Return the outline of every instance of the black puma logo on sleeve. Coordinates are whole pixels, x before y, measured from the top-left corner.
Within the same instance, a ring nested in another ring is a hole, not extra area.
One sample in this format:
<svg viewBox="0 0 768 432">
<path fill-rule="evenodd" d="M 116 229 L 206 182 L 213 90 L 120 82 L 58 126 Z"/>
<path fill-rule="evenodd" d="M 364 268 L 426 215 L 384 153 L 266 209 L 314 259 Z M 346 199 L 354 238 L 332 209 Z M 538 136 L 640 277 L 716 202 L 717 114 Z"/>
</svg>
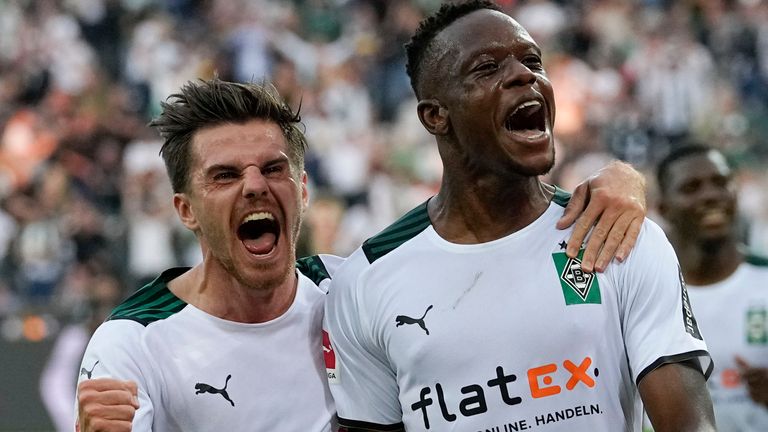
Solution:
<svg viewBox="0 0 768 432">
<path fill-rule="evenodd" d="M 80 373 L 79 376 L 86 375 L 87 379 L 91 379 L 93 371 L 98 363 L 100 363 L 98 359 L 94 364 L 90 370 L 88 370 L 84 367 L 81 367 Z"/>
</svg>

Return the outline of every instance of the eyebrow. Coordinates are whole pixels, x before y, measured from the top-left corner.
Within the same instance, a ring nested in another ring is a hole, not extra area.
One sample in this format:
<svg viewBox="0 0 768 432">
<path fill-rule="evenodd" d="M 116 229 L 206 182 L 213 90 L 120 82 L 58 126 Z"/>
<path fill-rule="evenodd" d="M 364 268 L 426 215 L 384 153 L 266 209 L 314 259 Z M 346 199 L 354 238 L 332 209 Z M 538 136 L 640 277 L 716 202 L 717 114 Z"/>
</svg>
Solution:
<svg viewBox="0 0 768 432">
<path fill-rule="evenodd" d="M 466 70 L 473 61 L 479 56 L 486 54 L 490 54 L 504 49 L 508 46 L 498 43 L 494 43 L 481 47 L 468 53 L 466 60 L 460 64 L 460 70 Z M 536 44 L 524 39 L 520 39 L 519 42 L 525 45 L 524 51 L 527 53 L 528 51 L 532 51 L 541 58 L 542 54 L 541 48 Z"/>
<path fill-rule="evenodd" d="M 239 171 L 242 169 L 236 165 L 230 164 L 214 164 L 204 170 L 205 175 L 209 175 L 214 172 L 225 171 Z M 266 167 L 282 163 L 290 163 L 290 159 L 285 155 L 280 155 L 280 156 L 269 160 L 265 162 L 258 167 L 261 168 Z"/>
</svg>

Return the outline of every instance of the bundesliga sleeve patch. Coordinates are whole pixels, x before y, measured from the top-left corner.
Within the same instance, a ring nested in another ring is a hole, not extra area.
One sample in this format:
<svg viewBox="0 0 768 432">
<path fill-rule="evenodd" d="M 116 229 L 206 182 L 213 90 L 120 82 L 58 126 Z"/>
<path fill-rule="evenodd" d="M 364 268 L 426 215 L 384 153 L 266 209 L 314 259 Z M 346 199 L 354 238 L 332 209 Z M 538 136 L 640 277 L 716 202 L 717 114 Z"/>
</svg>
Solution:
<svg viewBox="0 0 768 432">
<path fill-rule="evenodd" d="M 568 257 L 565 252 L 556 252 L 552 254 L 555 266 L 558 274 L 566 305 L 589 304 L 601 304 L 601 295 L 597 278 L 594 273 L 588 273 L 582 270 L 581 264 L 584 250 L 582 248 L 577 257 L 573 258 Z"/>
<path fill-rule="evenodd" d="M 323 329 L 322 332 L 322 346 L 328 381 L 331 384 L 338 384 L 340 381 L 339 371 L 335 354 L 328 332 Z"/>
</svg>

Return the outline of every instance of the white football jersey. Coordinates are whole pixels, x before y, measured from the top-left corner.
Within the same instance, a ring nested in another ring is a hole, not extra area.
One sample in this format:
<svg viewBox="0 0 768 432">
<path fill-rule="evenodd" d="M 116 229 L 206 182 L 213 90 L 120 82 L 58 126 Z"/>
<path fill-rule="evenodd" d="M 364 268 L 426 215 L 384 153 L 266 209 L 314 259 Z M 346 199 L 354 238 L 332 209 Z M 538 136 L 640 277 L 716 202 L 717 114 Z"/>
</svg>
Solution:
<svg viewBox="0 0 768 432">
<path fill-rule="evenodd" d="M 646 219 L 636 246 L 624 264 L 614 262 L 604 274 L 587 274 L 581 270 L 580 260 L 565 256 L 565 244 L 572 231 L 554 228 L 569 196 L 559 191 L 545 213 L 527 227 L 498 240 L 480 244 L 453 244 L 442 239 L 430 224 L 425 203 L 368 241 L 338 268 L 328 296 L 325 321 L 326 367 L 341 424 L 383 430 L 404 426 L 407 431 L 435 431 L 633 431 L 641 429 L 642 409 L 636 385 L 647 373 L 665 363 L 697 358 L 706 376 L 712 365 L 689 305 L 674 251 L 659 227 Z"/>
<path fill-rule="evenodd" d="M 688 292 L 702 331 L 706 338 L 715 366 L 713 374 L 708 383 L 715 411 L 716 420 L 719 430 L 733 432 L 749 432 L 768 431 L 768 409 L 752 401 L 745 384 L 741 379 L 735 359 L 738 355 L 752 366 L 768 368 L 768 262 L 750 257 L 746 262 L 741 264 L 735 273 L 725 280 L 715 284 L 704 286 L 689 285 Z"/>
<path fill-rule="evenodd" d="M 137 292 L 114 310 L 108 320 L 97 329 L 86 350 L 79 380 L 102 377 L 132 380 L 138 382 L 140 406 L 133 421 L 133 431 L 330 431 L 335 430 L 335 411 L 327 383 L 322 353 L 321 328 L 323 305 L 330 280 L 327 265 L 335 266 L 341 259 L 325 256 L 298 260 L 299 282 L 294 302 L 283 315 L 269 322 L 254 324 L 238 323 L 217 318 L 185 303 L 168 290 L 167 283 L 188 269 L 171 269 Z"/>
</svg>

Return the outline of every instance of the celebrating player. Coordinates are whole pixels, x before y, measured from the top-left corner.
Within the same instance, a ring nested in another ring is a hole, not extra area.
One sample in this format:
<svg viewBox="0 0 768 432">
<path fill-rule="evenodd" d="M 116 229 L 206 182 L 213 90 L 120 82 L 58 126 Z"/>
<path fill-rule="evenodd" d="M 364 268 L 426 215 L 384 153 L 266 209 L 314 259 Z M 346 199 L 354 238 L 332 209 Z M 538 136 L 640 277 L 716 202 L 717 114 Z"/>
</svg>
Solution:
<svg viewBox="0 0 768 432">
<path fill-rule="evenodd" d="M 350 431 L 510 431 L 637 431 L 642 424 L 642 404 L 658 431 L 714 431 L 712 408 L 704 379 L 712 365 L 688 303 L 673 249 L 658 226 L 648 220 L 643 223 L 636 247 L 626 260 L 601 274 L 585 273 L 580 260 L 564 253 L 570 232 L 555 229 L 569 195 L 540 182 L 539 177 L 550 169 L 554 161 L 554 94 L 543 67 L 540 49 L 523 27 L 488 1 L 444 4 L 437 13 L 423 21 L 407 47 L 409 76 L 418 99 L 418 115 L 424 127 L 435 137 L 445 171 L 439 193 L 363 244 L 336 271 L 326 303 L 325 326 L 334 355 L 327 368 L 340 423 Z"/>
</svg>

